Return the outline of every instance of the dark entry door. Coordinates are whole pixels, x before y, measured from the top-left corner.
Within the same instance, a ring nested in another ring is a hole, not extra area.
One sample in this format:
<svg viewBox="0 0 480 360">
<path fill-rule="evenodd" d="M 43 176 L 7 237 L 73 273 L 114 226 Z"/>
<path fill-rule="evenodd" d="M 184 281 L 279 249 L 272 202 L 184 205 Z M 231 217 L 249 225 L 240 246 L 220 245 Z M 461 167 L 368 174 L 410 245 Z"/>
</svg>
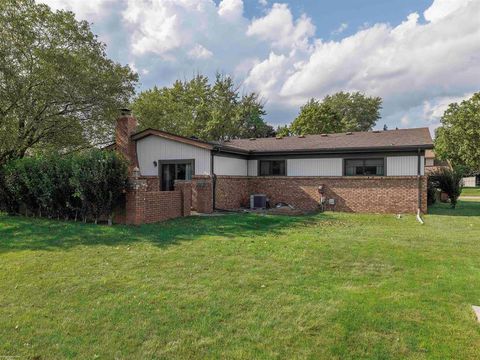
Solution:
<svg viewBox="0 0 480 360">
<path fill-rule="evenodd" d="M 162 180 L 161 189 L 163 191 L 170 191 L 174 190 L 175 172 L 175 164 L 162 164 L 161 171 L 161 182 Z"/>
<path fill-rule="evenodd" d="M 173 191 L 174 189 L 175 180 L 191 180 L 193 173 L 193 161 L 178 161 L 180 162 L 172 161 L 166 161 L 161 163 L 160 171 L 161 183 L 161 191 Z"/>
</svg>

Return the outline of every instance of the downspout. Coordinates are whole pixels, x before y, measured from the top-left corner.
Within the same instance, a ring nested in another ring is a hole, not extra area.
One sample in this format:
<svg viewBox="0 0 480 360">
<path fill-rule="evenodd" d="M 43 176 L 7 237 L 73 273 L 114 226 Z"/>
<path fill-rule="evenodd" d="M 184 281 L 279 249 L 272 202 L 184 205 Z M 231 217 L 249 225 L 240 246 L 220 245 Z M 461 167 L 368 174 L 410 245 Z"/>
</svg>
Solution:
<svg viewBox="0 0 480 360">
<path fill-rule="evenodd" d="M 212 186 L 212 203 L 213 209 L 215 212 L 216 208 L 216 175 L 214 172 L 214 151 L 217 151 L 218 153 L 219 149 L 217 148 L 213 148 L 215 149 L 211 151 L 211 166 Z"/>
<path fill-rule="evenodd" d="M 417 159 L 418 157 L 417 166 L 418 187 L 418 203 L 417 216 L 417 220 L 422 224 L 424 224 L 424 222 L 422 218 L 421 218 L 422 198 L 422 188 L 421 167 L 421 151 L 419 147 L 417 150 Z"/>
</svg>

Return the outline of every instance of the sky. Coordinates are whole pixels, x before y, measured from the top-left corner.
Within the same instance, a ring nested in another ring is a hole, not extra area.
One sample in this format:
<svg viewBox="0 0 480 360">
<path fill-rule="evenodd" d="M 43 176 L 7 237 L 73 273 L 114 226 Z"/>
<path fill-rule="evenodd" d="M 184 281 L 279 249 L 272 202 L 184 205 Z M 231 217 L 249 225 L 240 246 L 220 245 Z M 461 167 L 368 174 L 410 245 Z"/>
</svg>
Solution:
<svg viewBox="0 0 480 360">
<path fill-rule="evenodd" d="M 92 29 L 107 46 L 108 56 L 138 72 L 140 78 L 139 91 L 156 86 L 169 86 L 177 79 L 188 79 L 198 72 L 212 77 L 217 72 L 231 75 L 245 92 L 257 91 L 266 103 L 267 121 L 274 126 L 290 123 L 297 115 L 301 106 L 313 97 L 319 99 L 339 91 L 360 91 L 370 96 L 383 97 L 382 117 L 376 127 L 382 129 L 385 123 L 389 128 L 429 127 L 432 131 L 439 126 L 440 118 L 450 102 L 459 102 L 480 90 L 480 0 L 193 0 L 36 0 L 57 9 L 72 10 L 79 20 L 86 20 L 92 24 Z"/>
</svg>

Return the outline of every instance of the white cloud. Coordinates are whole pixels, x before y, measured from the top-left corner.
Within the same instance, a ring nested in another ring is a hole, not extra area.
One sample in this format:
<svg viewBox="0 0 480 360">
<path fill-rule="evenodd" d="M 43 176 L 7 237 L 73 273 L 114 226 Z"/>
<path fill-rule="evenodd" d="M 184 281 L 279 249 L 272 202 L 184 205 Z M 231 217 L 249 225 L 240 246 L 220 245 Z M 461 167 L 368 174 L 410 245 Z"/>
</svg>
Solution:
<svg viewBox="0 0 480 360">
<path fill-rule="evenodd" d="M 213 56 L 213 54 L 212 52 L 201 45 L 200 44 L 196 44 L 189 52 L 188 54 L 193 58 L 200 59 L 207 59 Z"/>
<path fill-rule="evenodd" d="M 424 13 L 424 17 L 427 21 L 431 22 L 435 22 L 455 13 L 459 9 L 469 4 L 472 0 L 436 0 Z M 477 19 L 479 15 L 477 12 Z"/>
<path fill-rule="evenodd" d="M 272 51 L 267 59 L 253 66 L 245 83 L 249 87 L 254 89 L 264 95 L 269 94 L 273 90 L 279 86 L 279 81 L 281 81 L 281 77 L 279 75 L 286 71 L 290 60 L 285 55 L 278 55 L 273 52 Z"/>
<path fill-rule="evenodd" d="M 266 0 L 258 0 L 259 4 L 264 7 L 268 6 L 268 1 Z"/>
<path fill-rule="evenodd" d="M 410 119 L 408 115 L 404 115 L 401 119 L 400 121 L 403 126 L 407 127 L 410 123 Z"/>
<path fill-rule="evenodd" d="M 385 24 L 376 24 L 339 41 L 316 41 L 314 49 L 305 56 L 296 56 L 297 62 L 287 71 L 277 74 L 278 88 L 270 88 L 271 101 L 288 102 L 297 107 L 311 97 L 320 97 L 339 90 L 362 91 L 372 95 L 382 96 L 385 101 L 387 114 L 421 105 L 423 101 L 440 96 L 457 96 L 477 87 L 480 76 L 480 28 L 478 24 L 478 18 L 471 15 L 480 13 L 480 1 L 473 1 L 454 11 L 451 15 L 430 23 L 420 24 L 418 14 L 413 13 L 402 23 L 395 27 Z M 254 79 L 249 78 L 249 83 L 257 83 Z"/>
<path fill-rule="evenodd" d="M 452 97 L 451 96 L 443 97 L 436 98 L 424 101 L 423 106 L 423 118 L 428 121 L 438 121 L 443 115 L 445 111 L 446 111 L 450 104 L 455 103 L 459 103 L 464 100 L 469 99 L 474 93 L 466 93 L 465 95 Z"/>
<path fill-rule="evenodd" d="M 255 36 L 265 41 L 270 42 L 272 47 L 280 49 L 287 49 L 292 48 L 307 49 L 309 38 L 315 34 L 315 26 L 312 24 L 311 19 L 304 14 L 294 22 L 293 16 L 288 7 L 288 5 L 275 3 L 266 16 L 258 19 L 254 19 L 247 30 L 247 35 L 251 36 Z"/>
<path fill-rule="evenodd" d="M 127 6 L 122 15 L 126 21 L 131 32 L 131 39 L 132 51 L 138 55 L 153 53 L 161 56 L 164 60 L 173 61 L 178 61 L 189 58 L 205 59 L 216 53 L 215 48 L 231 45 L 230 41 L 237 39 L 240 31 L 246 43 L 245 31 L 247 24 L 247 20 L 243 18 L 243 0 L 223 0 L 218 6 L 211 0 L 127 0 Z M 245 44 L 239 43 L 240 48 Z"/>
<path fill-rule="evenodd" d="M 38 3 L 43 3 L 49 6 L 54 10 L 66 10 L 74 12 L 76 15 L 77 19 L 82 20 L 95 18 L 99 18 L 108 15 L 104 12 L 105 6 L 109 3 L 111 3 L 115 0 L 37 0 Z"/>
<path fill-rule="evenodd" d="M 332 35 L 338 35 L 342 33 L 348 28 L 348 24 L 346 23 L 341 23 L 339 27 L 333 31 L 332 30 Z"/>
<path fill-rule="evenodd" d="M 241 0 L 222 0 L 219 5 L 218 12 L 219 16 L 227 20 L 231 21 L 235 21 L 241 18 L 243 14 L 243 1 Z"/>
</svg>

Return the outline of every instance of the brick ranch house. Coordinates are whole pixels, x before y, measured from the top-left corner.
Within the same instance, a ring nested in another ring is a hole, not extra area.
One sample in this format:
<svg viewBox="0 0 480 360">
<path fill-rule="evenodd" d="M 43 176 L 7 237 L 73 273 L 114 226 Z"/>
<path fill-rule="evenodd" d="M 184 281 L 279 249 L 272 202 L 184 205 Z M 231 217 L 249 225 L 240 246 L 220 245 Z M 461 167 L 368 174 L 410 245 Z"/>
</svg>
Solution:
<svg viewBox="0 0 480 360">
<path fill-rule="evenodd" d="M 215 210 L 231 210 L 248 207 L 251 194 L 265 194 L 273 205 L 282 202 L 304 211 L 314 211 L 319 209 L 321 200 L 320 187 L 324 198 L 330 200 L 335 211 L 378 213 L 413 213 L 420 209 L 424 214 L 427 210 L 427 178 L 425 174 L 425 152 L 434 147 L 428 128 L 313 135 L 277 138 L 239 139 L 216 143 L 212 143 L 184 137 L 153 129 L 148 129 L 138 132 L 136 119 L 125 110 L 117 121 L 115 143 L 110 146 L 126 156 L 130 163 L 131 179 L 125 198 L 125 205 L 116 215 L 116 222 L 131 224 L 151 223 L 181 216 L 189 216 L 191 209 L 204 213 L 211 213 Z"/>
</svg>

